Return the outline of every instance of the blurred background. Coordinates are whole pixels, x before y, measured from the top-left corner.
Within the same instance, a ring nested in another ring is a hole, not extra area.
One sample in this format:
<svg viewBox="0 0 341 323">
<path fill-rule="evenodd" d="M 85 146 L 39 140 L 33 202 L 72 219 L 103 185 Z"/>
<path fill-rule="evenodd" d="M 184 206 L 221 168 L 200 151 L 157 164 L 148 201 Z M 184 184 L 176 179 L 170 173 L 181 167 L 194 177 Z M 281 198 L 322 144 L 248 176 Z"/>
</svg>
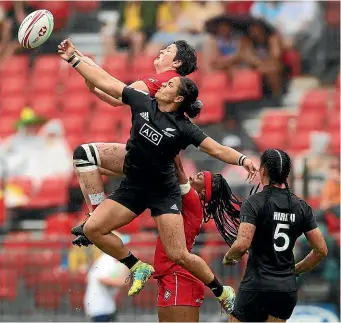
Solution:
<svg viewBox="0 0 341 323">
<path fill-rule="evenodd" d="M 89 268 L 101 253 L 94 248 L 76 248 L 71 245 L 70 228 L 84 218 L 86 210 L 72 167 L 72 151 L 78 144 L 92 142 L 126 142 L 130 128 L 129 108 L 111 108 L 89 93 L 81 77 L 56 55 L 56 45 L 65 38 L 71 37 L 75 45 L 118 79 L 130 83 L 145 75 L 154 74 L 153 61 L 159 50 L 175 40 L 184 39 L 198 49 L 199 71 L 190 76 L 200 87 L 200 98 L 204 103 L 204 111 L 196 121 L 206 133 L 225 145 L 233 147 L 257 160 L 265 148 L 280 148 L 292 155 L 293 167 L 290 182 L 293 191 L 311 204 L 328 243 L 329 257 L 314 271 L 300 278 L 299 304 L 291 321 L 339 321 L 340 286 L 340 2 L 336 1 L 191 1 L 130 1 L 0 1 L 0 298 L 0 317 L 2 321 L 82 321 L 87 319 L 83 306 Z M 207 261 L 223 281 L 237 288 L 246 262 L 229 269 L 222 268 L 221 261 L 226 249 L 213 223 L 204 224 L 194 250 Z M 114 297 L 119 321 L 156 321 L 156 283 L 152 280 L 140 295 L 132 299 L 126 296 L 127 287 L 119 288 L 110 297 Z M 55 29 L 48 42 L 36 50 L 23 50 L 17 41 L 18 27 L 27 14 L 39 8 L 51 10 L 55 19 Z M 202 169 L 221 172 L 239 198 L 246 198 L 251 188 L 244 180 L 244 170 L 209 159 L 194 148 L 183 153 L 183 163 L 189 176 Z M 153 221 L 147 212 L 121 230 L 133 250 L 146 261 L 152 261 L 156 235 Z M 209 291 L 202 308 L 202 321 L 220 321 L 227 320 Z M 295 254 L 298 261 L 308 253 L 309 247 L 303 238 L 298 240 Z M 107 193 L 118 187 L 119 179 L 105 178 Z"/>
</svg>

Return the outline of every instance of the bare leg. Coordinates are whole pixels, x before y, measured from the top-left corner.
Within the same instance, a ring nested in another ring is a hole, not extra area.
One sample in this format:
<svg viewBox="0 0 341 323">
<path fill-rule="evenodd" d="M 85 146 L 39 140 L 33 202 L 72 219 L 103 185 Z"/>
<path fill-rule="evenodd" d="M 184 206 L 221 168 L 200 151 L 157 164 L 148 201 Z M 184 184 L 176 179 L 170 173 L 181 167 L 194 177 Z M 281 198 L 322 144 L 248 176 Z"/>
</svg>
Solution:
<svg viewBox="0 0 341 323">
<path fill-rule="evenodd" d="M 107 254 L 119 260 L 127 257 L 129 253 L 129 249 L 124 245 L 119 237 L 112 233 L 113 230 L 120 228 L 134 220 L 137 217 L 134 213 L 122 205 L 110 199 L 105 199 L 96 209 L 93 214 L 85 224 L 83 229 L 86 236 L 89 239 L 101 250 Z"/>
<path fill-rule="evenodd" d="M 269 315 L 266 321 L 267 322 L 286 322 L 286 320 L 283 320 Z"/>
<path fill-rule="evenodd" d="M 190 254 L 187 249 L 182 216 L 178 214 L 164 214 L 154 218 L 162 244 L 169 259 L 185 268 L 206 285 L 212 282 L 214 278 L 214 275 L 204 260 L 198 256 L 193 254 Z"/>
<path fill-rule="evenodd" d="M 158 307 L 158 314 L 159 322 L 199 322 L 199 313 L 200 309 L 199 307 L 187 306 L 171 306 L 169 307 Z"/>
<path fill-rule="evenodd" d="M 76 174 L 79 181 L 82 192 L 90 212 L 92 212 L 96 206 L 102 202 L 105 198 L 104 191 L 104 184 L 101 175 L 103 174 L 111 176 L 123 176 L 123 165 L 126 152 L 125 148 L 125 144 L 113 143 L 96 143 L 94 144 L 85 145 L 86 155 L 85 157 L 79 156 L 76 151 L 81 147 L 77 147 L 74 154 L 74 163 L 76 170 Z M 83 166 L 86 161 L 89 166 L 85 167 Z M 88 147 L 92 145 L 93 151 Z"/>
<path fill-rule="evenodd" d="M 228 322 L 242 322 L 238 320 L 238 319 L 231 315 L 229 315 L 228 318 Z"/>
</svg>

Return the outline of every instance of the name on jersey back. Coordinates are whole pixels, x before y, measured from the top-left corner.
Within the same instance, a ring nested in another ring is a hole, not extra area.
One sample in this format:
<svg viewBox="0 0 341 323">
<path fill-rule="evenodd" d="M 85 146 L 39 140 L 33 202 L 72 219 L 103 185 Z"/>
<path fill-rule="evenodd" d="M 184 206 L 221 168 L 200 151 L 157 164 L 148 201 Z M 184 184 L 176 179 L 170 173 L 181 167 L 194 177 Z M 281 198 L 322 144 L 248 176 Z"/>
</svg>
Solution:
<svg viewBox="0 0 341 323">
<path fill-rule="evenodd" d="M 274 212 L 273 218 L 275 221 L 279 221 L 288 222 L 290 218 L 291 223 L 292 222 L 295 222 L 295 214 L 283 213 L 278 212 Z"/>
</svg>

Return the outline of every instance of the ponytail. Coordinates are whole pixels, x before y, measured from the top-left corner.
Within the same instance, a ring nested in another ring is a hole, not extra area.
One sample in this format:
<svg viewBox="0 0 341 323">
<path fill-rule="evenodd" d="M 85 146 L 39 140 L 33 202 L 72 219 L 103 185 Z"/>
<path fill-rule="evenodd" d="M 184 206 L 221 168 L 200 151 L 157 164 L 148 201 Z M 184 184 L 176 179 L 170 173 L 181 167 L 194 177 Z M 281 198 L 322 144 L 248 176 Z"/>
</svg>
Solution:
<svg viewBox="0 0 341 323">
<path fill-rule="evenodd" d="M 201 112 L 201 110 L 203 106 L 202 102 L 200 100 L 196 100 L 196 101 L 184 110 L 184 111 L 190 119 L 191 118 L 195 118 L 199 116 Z"/>
</svg>

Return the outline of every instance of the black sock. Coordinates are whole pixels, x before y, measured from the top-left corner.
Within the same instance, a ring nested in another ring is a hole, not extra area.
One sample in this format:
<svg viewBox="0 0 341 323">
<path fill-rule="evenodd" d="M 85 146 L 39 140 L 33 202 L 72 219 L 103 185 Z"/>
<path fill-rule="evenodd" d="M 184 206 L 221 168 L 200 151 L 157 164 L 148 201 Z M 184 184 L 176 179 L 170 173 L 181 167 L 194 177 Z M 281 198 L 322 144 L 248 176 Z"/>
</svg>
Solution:
<svg viewBox="0 0 341 323">
<path fill-rule="evenodd" d="M 210 288 L 215 296 L 218 297 L 222 295 L 223 291 L 223 287 L 216 277 L 214 277 L 214 280 L 208 284 L 206 286 Z"/>
<path fill-rule="evenodd" d="M 130 269 L 140 260 L 134 256 L 130 251 L 128 255 L 128 256 L 120 260 L 119 261 Z"/>
</svg>

